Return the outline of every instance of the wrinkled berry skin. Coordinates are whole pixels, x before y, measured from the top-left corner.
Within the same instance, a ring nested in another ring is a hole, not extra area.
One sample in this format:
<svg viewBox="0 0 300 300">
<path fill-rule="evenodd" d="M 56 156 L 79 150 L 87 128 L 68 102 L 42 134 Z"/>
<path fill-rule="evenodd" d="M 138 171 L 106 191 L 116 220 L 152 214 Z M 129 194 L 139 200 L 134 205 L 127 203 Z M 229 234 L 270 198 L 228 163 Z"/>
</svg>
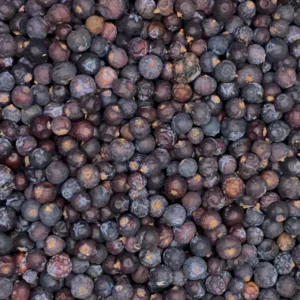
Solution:
<svg viewBox="0 0 300 300">
<path fill-rule="evenodd" d="M 0 165 L 0 200 L 3 200 L 7 198 L 11 193 L 14 187 L 14 175 L 12 171 L 10 169 L 3 165 Z"/>
<path fill-rule="evenodd" d="M 42 0 L 0 0 L 0 299 L 23 300 L 149 300 L 300 300 L 300 74 L 300 0 Z"/>
<path fill-rule="evenodd" d="M 50 260 L 47 265 L 47 270 L 48 274 L 52 276 L 57 279 L 59 279 L 66 278 L 70 273 L 72 269 L 72 263 L 69 257 L 65 254 L 59 254 L 54 256 L 50 259 Z"/>
</svg>

